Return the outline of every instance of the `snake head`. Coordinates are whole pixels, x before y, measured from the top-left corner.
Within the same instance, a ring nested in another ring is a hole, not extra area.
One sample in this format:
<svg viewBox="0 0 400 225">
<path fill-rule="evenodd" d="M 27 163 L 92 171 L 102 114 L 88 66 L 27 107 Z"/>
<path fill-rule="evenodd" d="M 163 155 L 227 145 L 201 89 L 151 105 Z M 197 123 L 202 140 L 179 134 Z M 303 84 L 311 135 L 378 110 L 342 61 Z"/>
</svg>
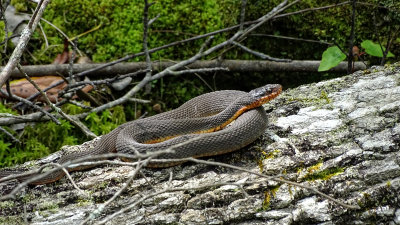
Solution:
<svg viewBox="0 0 400 225">
<path fill-rule="evenodd" d="M 266 85 L 252 90 L 248 93 L 252 96 L 252 98 L 256 99 L 256 102 L 252 103 L 255 104 L 254 107 L 260 106 L 273 99 L 280 94 L 282 90 L 282 86 L 279 84 L 268 84 Z"/>
</svg>

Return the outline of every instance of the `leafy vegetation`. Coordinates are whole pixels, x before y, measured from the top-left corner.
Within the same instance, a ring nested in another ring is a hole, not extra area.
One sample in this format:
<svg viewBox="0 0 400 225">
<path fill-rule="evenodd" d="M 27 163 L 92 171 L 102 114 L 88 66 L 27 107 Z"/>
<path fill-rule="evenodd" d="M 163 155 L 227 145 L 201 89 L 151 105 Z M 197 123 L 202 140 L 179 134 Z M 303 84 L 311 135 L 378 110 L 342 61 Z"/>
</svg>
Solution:
<svg viewBox="0 0 400 225">
<path fill-rule="evenodd" d="M 318 71 L 326 71 L 336 66 L 346 58 L 346 55 L 343 53 L 341 51 L 337 46 L 334 46 L 330 47 L 323 53 L 322 58 Z"/>
<path fill-rule="evenodd" d="M 319 72 L 326 71 L 336 66 L 345 59 L 346 59 L 346 55 L 336 46 L 332 46 L 325 50 L 322 56 L 322 59 L 320 65 L 318 69 Z M 378 44 L 373 42 L 370 40 L 364 40 L 361 44 L 362 48 L 365 50 L 368 55 L 378 57 L 383 57 L 384 53 L 386 50 L 386 48 Z M 389 51 L 386 57 L 394 57 L 394 54 Z"/>
<path fill-rule="evenodd" d="M 366 53 L 372 56 L 381 57 L 383 57 L 383 52 L 387 51 L 386 50 L 386 48 L 382 46 L 382 48 L 379 44 L 375 43 L 370 40 L 366 40 L 361 43 L 361 46 L 365 49 Z M 389 51 L 387 55 L 387 57 L 394 57 L 394 54 Z"/>
<path fill-rule="evenodd" d="M 65 145 L 74 145 L 90 140 L 81 135 L 83 134 L 67 121 L 60 119 L 61 125 L 58 125 L 51 121 L 44 123 L 38 123 L 32 126 L 30 125 L 26 126 L 23 131 L 19 134 L 13 131 L 10 131 L 19 138 L 24 145 L 11 144 L 8 139 L 4 134 L 0 134 L 0 167 L 5 167 L 46 156 L 58 150 Z M 125 122 L 125 115 L 122 106 L 117 106 L 111 109 L 106 110 L 100 114 L 91 113 L 84 122 L 95 134 L 100 135 L 107 133 L 119 125 Z M 66 105 L 63 109 L 67 111 L 72 110 L 75 114 L 83 110 L 76 106 L 70 105 Z M 0 103 L 0 112 L 4 112 L 1 110 L 4 106 Z"/>
<path fill-rule="evenodd" d="M 139 0 L 132 1 L 128 0 L 109 1 L 105 0 L 85 0 L 81 1 L 53 0 L 46 9 L 43 18 L 49 21 L 64 32 L 71 38 L 84 33 L 100 25 L 98 30 L 85 34 L 79 38 L 79 49 L 91 57 L 94 62 L 104 62 L 116 59 L 132 53 L 136 53 L 142 51 L 143 11 L 143 1 Z M 192 1 L 181 1 L 165 0 L 158 2 L 151 7 L 150 18 L 160 15 L 156 22 L 152 24 L 149 39 L 149 47 L 152 48 L 164 45 L 174 41 L 181 40 L 201 34 L 220 29 L 227 25 L 232 24 L 235 20 L 227 19 L 228 15 L 221 17 L 226 8 L 235 8 L 236 1 L 220 1 L 212 0 L 202 1 L 198 0 Z M 32 37 L 30 49 L 34 57 L 30 63 L 49 63 L 58 53 L 62 52 L 64 38 L 50 24 L 41 22 L 50 46 L 46 47 L 43 37 L 40 33 Z M 167 58 L 178 60 L 192 55 L 197 52 L 204 40 L 199 40 L 187 45 L 170 48 L 160 51 L 153 55 L 154 59 L 163 59 Z M 14 0 L 15 4 L 19 5 L 18 9 L 24 10 L 29 7 L 22 7 L 28 3 L 22 0 Z M 220 35 L 214 39 L 219 42 L 224 37 Z M 229 14 L 229 18 L 236 17 L 236 15 Z M 30 8 L 36 6 L 31 3 Z M 136 62 L 142 59 L 137 57 Z"/>
</svg>

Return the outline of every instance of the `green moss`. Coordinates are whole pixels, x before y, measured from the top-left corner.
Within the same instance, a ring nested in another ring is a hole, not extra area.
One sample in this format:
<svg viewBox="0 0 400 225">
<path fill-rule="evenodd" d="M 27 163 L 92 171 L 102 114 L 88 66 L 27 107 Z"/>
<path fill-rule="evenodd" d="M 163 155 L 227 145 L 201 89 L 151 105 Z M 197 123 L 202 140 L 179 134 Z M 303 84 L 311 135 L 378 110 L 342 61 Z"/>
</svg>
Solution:
<svg viewBox="0 0 400 225">
<path fill-rule="evenodd" d="M 328 97 L 328 93 L 324 90 L 321 90 L 321 94 L 320 97 L 321 99 L 326 101 L 326 104 L 329 104 L 333 101 Z"/>
<path fill-rule="evenodd" d="M 51 213 L 58 212 L 56 211 L 60 208 L 59 207 L 56 203 L 50 201 L 46 201 L 42 203 L 37 206 L 39 210 L 43 212 L 44 213 L 43 216 L 47 217 L 47 213 L 43 211 L 53 212 Z"/>
<path fill-rule="evenodd" d="M 0 224 L 25 224 L 25 222 L 23 218 L 19 216 L 6 216 L 4 217 L 0 217 Z"/>
<path fill-rule="evenodd" d="M 27 193 L 23 195 L 22 200 L 24 203 L 27 203 L 35 199 L 36 196 L 33 194 L 31 193 Z"/>
<path fill-rule="evenodd" d="M 321 180 L 328 180 L 332 177 L 342 173 L 344 172 L 344 168 L 336 167 L 331 168 L 320 171 L 319 170 L 319 169 L 322 164 L 317 164 L 314 168 L 310 169 L 308 174 L 303 178 L 308 181 Z"/>
<path fill-rule="evenodd" d="M 262 204 L 262 208 L 261 210 L 263 211 L 267 210 L 270 206 L 270 202 L 273 197 L 276 197 L 276 193 L 280 187 L 282 185 L 275 185 L 277 186 L 270 187 L 268 190 L 264 191 L 264 199 Z"/>
<path fill-rule="evenodd" d="M 260 171 L 262 174 L 264 167 L 263 160 L 268 159 L 274 158 L 280 151 L 281 150 L 276 149 L 271 152 L 265 152 L 262 148 L 258 148 L 258 149 L 262 154 L 261 156 L 257 161 Z"/>
<path fill-rule="evenodd" d="M 5 208 L 3 209 L 7 208 L 11 208 L 15 206 L 15 202 L 11 201 L 0 201 L 0 208 Z"/>
<path fill-rule="evenodd" d="M 79 49 L 91 57 L 94 62 L 104 62 L 119 58 L 132 53 L 136 53 L 142 51 L 143 27 L 143 1 L 116 0 L 118 1 L 96 0 L 70 1 L 64 0 L 53 0 L 45 10 L 43 18 L 49 21 L 71 38 L 84 34 L 79 39 Z M 150 48 L 158 47 L 177 40 L 181 40 L 201 34 L 220 29 L 229 24 L 233 24 L 232 16 L 236 19 L 236 15 L 230 14 L 224 17 L 227 7 L 232 8 L 237 2 L 228 0 L 222 1 L 211 0 L 203 1 L 198 0 L 192 1 L 180 1 L 166 0 L 157 2 L 150 8 L 149 17 L 153 18 L 160 13 L 160 16 L 151 26 L 148 44 Z M 49 24 L 41 22 L 50 46 L 46 48 L 43 36 L 39 32 L 32 38 L 31 43 L 35 63 L 49 63 L 63 48 L 63 37 Z M 156 59 L 170 58 L 175 59 L 183 59 L 196 53 L 199 49 L 204 40 L 199 40 L 187 45 L 174 47 L 157 52 L 152 57 Z M 224 35 L 216 35 L 214 42 L 225 40 Z M 100 25 L 98 30 L 85 34 L 84 33 Z M 235 10 L 229 13 L 239 13 Z M 23 6 L 18 9 L 24 10 Z M 18 5 L 23 4 L 18 1 Z"/>
<path fill-rule="evenodd" d="M 83 199 L 79 198 L 77 201 L 77 205 L 81 207 L 86 206 L 91 204 L 91 201 L 87 199 Z"/>
</svg>

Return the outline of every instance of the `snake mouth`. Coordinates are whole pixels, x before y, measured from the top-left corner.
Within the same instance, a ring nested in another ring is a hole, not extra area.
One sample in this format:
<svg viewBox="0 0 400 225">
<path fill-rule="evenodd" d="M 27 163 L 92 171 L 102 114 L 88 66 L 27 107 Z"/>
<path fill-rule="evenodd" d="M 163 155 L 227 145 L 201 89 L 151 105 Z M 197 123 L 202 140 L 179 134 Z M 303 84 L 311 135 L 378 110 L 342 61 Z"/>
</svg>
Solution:
<svg viewBox="0 0 400 225">
<path fill-rule="evenodd" d="M 243 107 L 241 110 L 245 110 L 244 111 L 259 107 L 277 97 L 282 91 L 282 86 L 279 84 L 268 84 L 268 85 L 252 90 L 250 93 L 256 100 L 250 104 Z"/>
</svg>

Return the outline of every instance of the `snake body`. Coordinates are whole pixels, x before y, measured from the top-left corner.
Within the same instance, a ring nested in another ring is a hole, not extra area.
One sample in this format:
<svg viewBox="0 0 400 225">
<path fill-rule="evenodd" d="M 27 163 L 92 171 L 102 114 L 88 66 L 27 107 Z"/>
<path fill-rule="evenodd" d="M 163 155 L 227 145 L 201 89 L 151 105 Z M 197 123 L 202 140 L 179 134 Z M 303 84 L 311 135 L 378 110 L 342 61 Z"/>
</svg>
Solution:
<svg viewBox="0 0 400 225">
<path fill-rule="evenodd" d="M 61 164 L 90 155 L 99 155 L 114 152 L 130 154 L 143 153 L 167 149 L 173 147 L 174 153 L 165 153 L 158 157 L 164 159 L 177 159 L 189 157 L 199 157 L 217 155 L 237 150 L 251 143 L 264 133 L 267 125 L 267 114 L 261 106 L 281 93 L 282 87 L 278 84 L 269 84 L 248 92 L 231 90 L 217 91 L 198 96 L 188 101 L 176 109 L 150 117 L 129 122 L 123 124 L 101 138 L 95 147 L 84 151 L 65 152 L 57 162 Z M 31 183 L 35 185 L 54 182 L 64 176 L 64 172 L 60 170 Z M 14 173 L 0 170 L 0 178 Z M 166 167 L 172 164 L 150 164 L 151 167 Z M 69 171 L 84 169 L 89 167 L 70 168 Z M 17 179 L 21 181 L 29 179 L 32 175 Z M 227 127 L 234 119 L 234 123 Z"/>
</svg>

